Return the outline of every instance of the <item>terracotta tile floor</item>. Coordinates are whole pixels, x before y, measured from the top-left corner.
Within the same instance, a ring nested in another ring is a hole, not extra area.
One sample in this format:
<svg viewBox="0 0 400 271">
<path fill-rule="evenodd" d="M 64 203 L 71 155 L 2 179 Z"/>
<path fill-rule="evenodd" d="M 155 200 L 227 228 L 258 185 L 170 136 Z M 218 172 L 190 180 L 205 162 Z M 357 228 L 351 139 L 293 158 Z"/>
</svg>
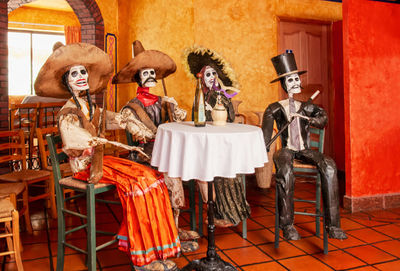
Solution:
<svg viewBox="0 0 400 271">
<path fill-rule="evenodd" d="M 215 242 L 218 254 L 225 260 L 230 262 L 240 270 L 305 270 L 309 271 L 338 270 L 400 270 L 400 209 L 364 212 L 351 214 L 341 209 L 342 226 L 346 231 L 349 238 L 343 241 L 329 239 L 329 255 L 323 255 L 322 239 L 315 236 L 315 226 L 312 217 L 296 215 L 295 220 L 296 227 L 302 236 L 302 240 L 289 242 L 281 240 L 279 249 L 274 249 L 274 202 L 275 192 L 273 188 L 263 190 L 256 188 L 254 176 L 247 176 L 247 197 L 252 209 L 252 214 L 248 222 L 248 234 L 247 241 L 241 238 L 242 225 L 232 228 L 216 229 Z M 25 270 L 32 271 L 55 270 L 55 265 L 57 258 L 57 220 L 49 218 L 41 202 L 31 208 L 34 232 L 31 236 L 22 230 L 21 235 L 24 250 L 22 256 Z M 98 253 L 98 270 L 131 270 L 128 257 L 114 246 Z M 117 230 L 122 216 L 120 206 L 108 208 L 98 204 L 98 210 L 96 217 L 98 226 L 104 230 Z M 85 257 L 67 247 L 64 270 L 85 270 Z M 200 241 L 200 249 L 195 252 L 186 254 L 173 260 L 181 267 L 185 266 L 190 260 L 204 258 L 207 248 L 207 240 L 204 236 Z M 313 185 L 308 183 L 297 183 L 295 197 L 313 198 Z M 73 238 L 72 244 L 85 247 L 85 232 L 80 231 Z M 8 258 L 1 258 L 2 270 L 16 270 L 15 264 Z M 189 218 L 188 213 L 181 214 L 180 225 L 185 228 L 189 227 Z M 67 222 L 68 226 L 78 225 L 80 220 L 68 217 Z M 310 208 L 303 203 L 296 205 L 296 209 L 303 210 Z M 83 202 L 77 201 L 75 206 L 84 206 Z M 207 232 L 206 225 L 203 232 Z"/>
</svg>

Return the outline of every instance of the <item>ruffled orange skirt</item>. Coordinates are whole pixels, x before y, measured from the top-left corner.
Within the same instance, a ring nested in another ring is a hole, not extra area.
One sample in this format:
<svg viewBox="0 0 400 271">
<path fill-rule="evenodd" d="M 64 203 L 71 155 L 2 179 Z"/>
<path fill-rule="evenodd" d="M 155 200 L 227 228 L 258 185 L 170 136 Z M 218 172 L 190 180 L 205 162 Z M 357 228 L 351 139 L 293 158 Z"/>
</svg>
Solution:
<svg viewBox="0 0 400 271">
<path fill-rule="evenodd" d="M 105 156 L 103 162 L 103 177 L 99 182 L 113 184 L 116 186 L 123 208 L 124 217 L 118 234 L 119 244 L 119 249 L 126 252 L 130 255 L 133 265 L 140 266 L 148 264 L 155 260 L 160 259 L 164 260 L 170 257 L 176 256 L 180 250 L 180 244 L 177 229 L 174 221 L 167 188 L 164 182 L 163 175 L 157 171 L 145 166 L 129 160 L 109 156 Z M 74 175 L 75 178 L 82 180 L 87 180 L 89 175 L 89 169 Z"/>
</svg>

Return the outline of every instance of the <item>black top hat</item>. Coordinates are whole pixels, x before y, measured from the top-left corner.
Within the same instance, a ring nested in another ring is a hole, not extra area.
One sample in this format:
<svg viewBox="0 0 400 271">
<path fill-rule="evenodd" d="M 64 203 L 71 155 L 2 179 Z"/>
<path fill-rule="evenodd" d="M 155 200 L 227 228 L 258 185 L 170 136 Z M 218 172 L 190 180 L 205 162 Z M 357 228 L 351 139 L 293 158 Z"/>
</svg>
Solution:
<svg viewBox="0 0 400 271">
<path fill-rule="evenodd" d="M 271 60 L 277 73 L 278 77 L 270 82 L 271 83 L 275 82 L 279 80 L 283 77 L 294 73 L 298 73 L 300 75 L 305 73 L 308 71 L 298 71 L 294 55 L 292 51 L 293 50 L 286 50 L 286 52 L 275 57 L 271 58 Z"/>
</svg>

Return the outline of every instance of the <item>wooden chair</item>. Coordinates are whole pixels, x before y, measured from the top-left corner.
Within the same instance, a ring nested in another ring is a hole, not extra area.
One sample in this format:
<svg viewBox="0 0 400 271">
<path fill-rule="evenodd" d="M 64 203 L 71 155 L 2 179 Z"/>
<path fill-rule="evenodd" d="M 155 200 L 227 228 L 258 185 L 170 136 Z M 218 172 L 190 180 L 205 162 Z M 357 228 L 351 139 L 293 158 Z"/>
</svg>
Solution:
<svg viewBox="0 0 400 271">
<path fill-rule="evenodd" d="M 273 156 L 278 146 L 279 138 L 276 141 L 271 144 L 268 154 L 268 162 L 263 165 L 265 166 L 258 168 L 255 169 L 255 173 L 258 187 L 263 188 L 268 188 L 271 186 L 273 171 Z M 258 119 L 257 126 L 261 128 L 262 127 L 262 123 L 264 111 L 253 111 L 253 112 L 257 117 Z M 274 127 L 273 133 L 271 137 L 272 138 L 276 135 L 277 131 Z"/>
<path fill-rule="evenodd" d="M 116 204 L 121 204 L 118 202 L 100 199 L 96 199 L 96 195 L 116 189 L 114 185 L 101 183 L 93 184 L 74 179 L 71 177 L 62 178 L 59 165 L 61 161 L 68 159 L 68 157 L 64 152 L 58 153 L 56 146 L 61 143 L 61 138 L 58 134 L 57 136 L 47 135 L 46 137 L 48 144 L 53 172 L 56 191 L 58 226 L 58 235 L 57 266 L 56 270 L 61 271 L 64 269 L 64 258 L 65 246 L 87 255 L 87 267 L 89 271 L 96 271 L 96 252 L 116 242 L 116 233 L 100 231 L 96 231 L 96 221 L 95 212 L 96 202 Z M 87 233 L 87 250 L 82 249 L 67 242 L 66 235 L 67 235 L 82 229 L 86 229 Z M 84 214 L 66 208 L 68 201 L 77 199 L 78 198 L 86 198 L 86 213 Z M 78 226 L 72 229 L 66 230 L 65 217 L 66 213 L 86 220 L 86 223 Z M 115 236 L 112 240 L 100 245 L 96 246 L 96 232 L 107 235 Z M 65 199 L 63 190 L 67 188 L 75 191 L 76 195 L 66 198 Z"/>
<path fill-rule="evenodd" d="M 0 234 L 0 238 L 6 238 L 8 249 L 7 251 L 0 252 L 0 256 L 4 256 L 9 255 L 13 258 L 14 256 L 18 271 L 23 271 L 23 266 L 20 254 L 20 248 L 19 225 L 19 218 L 18 211 L 15 210 L 15 207 L 9 199 L 5 198 L 0 198 L 0 223 L 4 223 L 4 232 Z"/>
<path fill-rule="evenodd" d="M 29 197 L 28 199 L 28 203 L 42 199 L 49 200 L 50 209 L 52 214 L 54 214 L 56 206 L 55 204 L 54 185 L 50 176 L 50 172 L 43 170 L 37 170 L 27 169 L 26 154 L 24 139 L 24 132 L 20 130 L 18 131 L 0 131 L 0 142 L 4 142 L 0 146 L 1 155 L 0 156 L 0 163 L 8 163 L 11 169 L 11 172 L 0 175 L 0 182 L 5 183 L 23 183 L 27 189 Z M 44 193 L 35 195 L 33 196 L 29 195 L 29 189 L 32 187 L 37 187 L 44 188 Z M 26 218 L 29 222 L 28 228 L 30 224 L 29 213 L 26 214 Z"/>
<path fill-rule="evenodd" d="M 237 123 L 246 124 L 247 122 L 246 116 L 243 114 L 239 113 L 239 105 L 243 102 L 240 100 L 234 100 L 232 99 L 231 101 L 234 109 L 235 115 L 235 121 L 233 122 Z"/>
<path fill-rule="evenodd" d="M 320 237 L 320 223 L 321 217 L 324 218 L 323 213 L 321 206 L 321 178 L 316 166 L 300 162 L 301 161 L 294 160 L 293 166 L 293 170 L 295 177 L 299 177 L 310 178 L 315 179 L 316 191 L 315 200 L 303 199 L 295 198 L 293 202 L 298 202 L 309 203 L 315 205 L 315 212 L 303 212 L 295 211 L 294 214 L 297 215 L 315 216 L 316 232 L 316 236 Z M 324 129 L 310 128 L 310 147 L 317 150 L 322 153 L 324 148 Z M 278 189 L 276 189 L 275 202 L 276 207 L 275 222 L 275 248 L 279 248 L 279 221 L 278 198 Z M 323 244 L 324 254 L 328 254 L 328 238 L 326 230 L 324 225 L 323 226 Z M 323 219 L 323 224 L 326 223 Z"/>
<path fill-rule="evenodd" d="M 46 103 L 40 102 L 42 103 L 38 103 L 38 116 L 37 127 L 40 128 L 54 127 L 57 126 L 57 114 L 61 108 L 65 105 L 65 102 L 56 102 Z"/>
<path fill-rule="evenodd" d="M 8 197 L 14 206 L 19 212 L 20 216 L 24 215 L 25 223 L 27 232 L 30 234 L 33 232 L 29 214 L 28 191 L 26 184 L 22 183 L 0 183 L 0 198 Z M 21 205 L 21 207 L 18 206 Z"/>
<path fill-rule="evenodd" d="M 15 131 L 16 130 L 24 130 L 25 141 L 28 151 L 28 168 L 38 168 L 38 160 L 32 155 L 35 153 L 34 140 L 34 129 L 36 126 L 38 111 L 38 103 L 27 103 L 25 104 L 11 104 L 9 110 L 9 130 Z"/>
<path fill-rule="evenodd" d="M 121 148 L 119 148 L 113 145 L 109 144 L 105 144 L 104 155 L 109 155 L 113 156 L 118 157 L 122 154 L 120 153 L 127 153 L 128 151 L 121 150 Z M 105 138 L 111 141 L 119 141 L 119 131 L 122 131 L 122 129 L 118 130 L 106 130 L 105 133 Z"/>
</svg>

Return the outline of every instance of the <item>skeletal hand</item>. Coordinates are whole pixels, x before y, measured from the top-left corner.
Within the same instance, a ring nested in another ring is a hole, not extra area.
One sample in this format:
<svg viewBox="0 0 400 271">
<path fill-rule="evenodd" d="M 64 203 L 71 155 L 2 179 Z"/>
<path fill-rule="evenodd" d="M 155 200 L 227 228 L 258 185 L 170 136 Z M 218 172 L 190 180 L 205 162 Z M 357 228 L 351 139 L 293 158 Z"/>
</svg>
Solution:
<svg viewBox="0 0 400 271">
<path fill-rule="evenodd" d="M 308 120 L 309 122 L 310 118 L 309 117 L 296 113 L 292 113 L 289 115 L 289 119 L 291 120 L 296 117 L 302 118 Z"/>
<path fill-rule="evenodd" d="M 109 141 L 107 139 L 98 137 L 92 137 L 89 141 L 89 146 L 93 146 L 92 147 L 104 144 L 105 144 Z"/>
<path fill-rule="evenodd" d="M 128 146 L 130 147 L 129 150 L 132 151 L 137 151 L 143 160 L 148 161 L 150 161 L 150 157 L 145 153 L 143 152 L 143 148 L 134 146 Z"/>
<path fill-rule="evenodd" d="M 211 105 L 209 103 L 205 102 L 205 107 L 206 111 L 212 111 L 213 109 Z"/>
</svg>

